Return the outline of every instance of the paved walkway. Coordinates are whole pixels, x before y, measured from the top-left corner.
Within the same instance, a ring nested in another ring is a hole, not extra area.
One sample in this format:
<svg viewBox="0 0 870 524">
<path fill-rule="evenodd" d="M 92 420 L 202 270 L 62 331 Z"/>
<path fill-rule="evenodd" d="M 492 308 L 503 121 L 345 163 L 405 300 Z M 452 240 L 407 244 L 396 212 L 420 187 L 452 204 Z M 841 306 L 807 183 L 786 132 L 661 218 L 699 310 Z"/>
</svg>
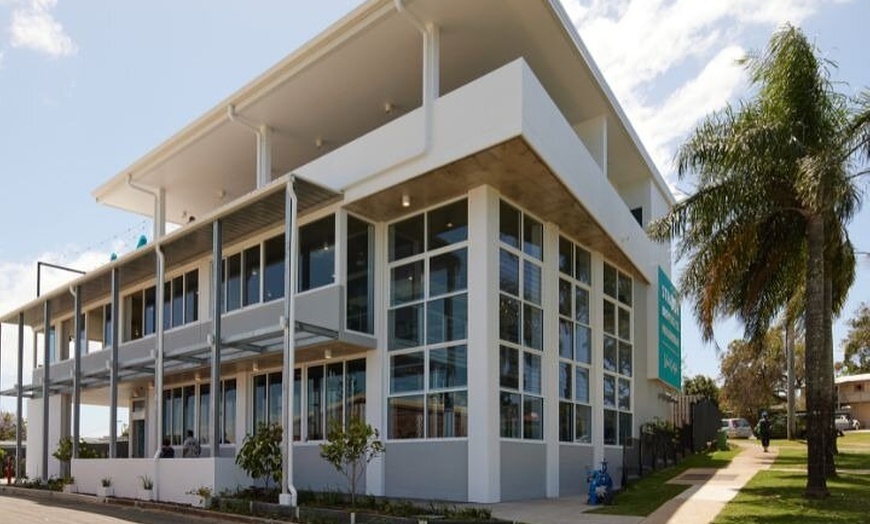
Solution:
<svg viewBox="0 0 870 524">
<path fill-rule="evenodd" d="M 675 498 L 667 502 L 647 517 L 600 515 L 585 513 L 595 507 L 587 505 L 585 496 L 564 497 L 556 499 L 545 499 L 529 501 L 500 503 L 489 506 L 495 517 L 512 521 L 536 524 L 706 524 L 712 521 L 722 509 L 759 470 L 770 468 L 777 455 L 777 449 L 773 448 L 766 454 L 755 440 L 735 443 L 745 449 L 724 468 L 719 469 L 691 468 L 668 482 L 692 485 Z"/>
</svg>

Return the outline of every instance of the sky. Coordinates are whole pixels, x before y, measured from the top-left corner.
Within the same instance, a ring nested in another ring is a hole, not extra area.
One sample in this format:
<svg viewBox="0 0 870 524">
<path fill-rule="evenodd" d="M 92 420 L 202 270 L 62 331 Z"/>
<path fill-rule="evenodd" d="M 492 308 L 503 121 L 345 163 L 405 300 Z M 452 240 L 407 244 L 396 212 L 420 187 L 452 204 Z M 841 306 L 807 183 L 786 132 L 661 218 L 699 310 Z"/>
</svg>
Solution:
<svg viewBox="0 0 870 524">
<path fill-rule="evenodd" d="M 110 253 L 132 250 L 139 235 L 152 233 L 149 219 L 96 204 L 90 192 L 357 6 L 359 0 L 245 0 L 146 0 L 0 0 L 0 225 L 0 312 L 8 311 L 34 298 L 37 260 L 88 270 L 108 261 Z M 676 180 L 672 163 L 675 149 L 704 115 L 748 95 L 746 76 L 736 59 L 763 48 L 773 31 L 787 21 L 801 27 L 826 58 L 839 65 L 831 76 L 848 95 L 870 86 L 870 69 L 862 37 L 870 12 L 870 2 L 859 0 L 560 0 L 664 178 L 675 192 L 692 192 L 691 180 Z M 731 320 L 718 323 L 715 343 L 703 344 L 691 313 L 682 308 L 683 375 L 718 376 L 718 349 L 741 337 L 743 328 Z M 870 294 L 870 261 L 861 260 L 843 317 L 835 326 L 835 348 L 846 334 L 844 322 Z M 15 384 L 15 326 L 3 325 L 0 353 L 0 388 L 7 389 Z M 853 221 L 850 234 L 858 250 L 870 252 L 870 206 Z M 109 420 L 96 409 L 83 417 L 83 435 L 107 435 Z M 43 270 L 44 288 L 58 286 L 71 275 L 60 271 Z M 14 399 L 0 399 L 0 409 L 14 410 Z M 30 369 L 30 350 L 26 350 L 25 369 Z"/>
</svg>

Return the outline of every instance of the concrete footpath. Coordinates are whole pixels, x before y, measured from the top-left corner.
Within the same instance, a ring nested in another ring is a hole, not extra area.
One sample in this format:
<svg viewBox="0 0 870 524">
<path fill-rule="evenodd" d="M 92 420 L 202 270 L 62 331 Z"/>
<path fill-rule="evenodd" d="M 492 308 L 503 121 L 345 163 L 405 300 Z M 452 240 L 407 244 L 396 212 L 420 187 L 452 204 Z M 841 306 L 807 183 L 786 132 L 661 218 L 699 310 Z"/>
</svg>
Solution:
<svg viewBox="0 0 870 524">
<path fill-rule="evenodd" d="M 688 484 L 692 486 L 663 505 L 647 517 L 600 515 L 585 513 L 596 507 L 587 505 L 585 496 L 567 497 L 529 501 L 500 503 L 486 506 L 492 510 L 494 516 L 502 519 L 533 524 L 704 524 L 712 522 L 722 509 L 758 471 L 770 468 L 777 455 L 777 448 L 772 448 L 766 454 L 755 439 L 744 442 L 729 441 L 743 448 L 742 452 L 735 457 L 727 467 L 719 469 L 703 468 L 691 468 L 668 482 L 678 484 Z"/>
</svg>

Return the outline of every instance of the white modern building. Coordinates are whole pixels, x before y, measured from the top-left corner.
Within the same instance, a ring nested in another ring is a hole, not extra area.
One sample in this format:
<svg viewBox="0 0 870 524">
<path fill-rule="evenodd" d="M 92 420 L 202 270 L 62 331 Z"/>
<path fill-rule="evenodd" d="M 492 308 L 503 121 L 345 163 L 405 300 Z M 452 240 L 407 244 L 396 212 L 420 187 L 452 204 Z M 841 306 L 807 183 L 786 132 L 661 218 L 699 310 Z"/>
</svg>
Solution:
<svg viewBox="0 0 870 524">
<path fill-rule="evenodd" d="M 624 443 L 644 422 L 668 416 L 670 395 L 680 384 L 679 311 L 670 281 L 669 246 L 652 243 L 642 228 L 674 204 L 671 195 L 557 0 L 370 0 L 92 192 L 99 203 L 154 218 L 154 237 L 148 244 L 0 316 L 4 330 L 18 330 L 18 345 L 0 351 L 21 353 L 31 330 L 40 350 L 36 369 L 18 370 L 18 384 L 2 384 L 3 394 L 17 397 L 28 422 L 27 471 L 31 477 L 58 475 L 61 466 L 51 455 L 62 436 L 77 437 L 81 404 L 110 406 L 113 459 L 73 459 L 71 467 L 80 491 L 94 493 L 101 477 L 112 476 L 116 494 L 134 497 L 141 474 L 155 478 L 159 499 L 181 501 L 199 485 L 219 490 L 250 483 L 233 461 L 244 437 L 262 423 L 280 423 L 293 438 L 286 442 L 284 503 L 293 503 L 294 490 L 346 487 L 318 452 L 330 424 L 361 416 L 384 436 L 387 452 L 366 470 L 364 491 L 372 495 L 483 502 L 562 496 L 584 492 L 585 473 L 605 458 L 618 481 Z M 187 429 L 203 442 L 203 458 L 153 460 L 164 436 L 179 448 Z M 117 457 L 115 416 L 120 405 L 130 410 L 130 456 Z"/>
</svg>

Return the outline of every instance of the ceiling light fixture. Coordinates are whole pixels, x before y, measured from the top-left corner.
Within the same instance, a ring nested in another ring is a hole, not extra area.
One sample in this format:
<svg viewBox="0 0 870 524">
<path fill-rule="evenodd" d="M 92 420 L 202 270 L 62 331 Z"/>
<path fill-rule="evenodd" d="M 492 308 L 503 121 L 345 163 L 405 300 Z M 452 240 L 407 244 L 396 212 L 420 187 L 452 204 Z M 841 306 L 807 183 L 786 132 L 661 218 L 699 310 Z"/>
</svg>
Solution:
<svg viewBox="0 0 870 524">
<path fill-rule="evenodd" d="M 411 199 L 409 195 L 406 193 L 402 195 L 401 202 L 402 207 L 406 208 L 410 207 L 411 203 Z"/>
<path fill-rule="evenodd" d="M 331 359 L 332 357 L 332 353 L 331 349 L 326 349 L 324 352 L 324 358 L 327 359 Z"/>
</svg>

